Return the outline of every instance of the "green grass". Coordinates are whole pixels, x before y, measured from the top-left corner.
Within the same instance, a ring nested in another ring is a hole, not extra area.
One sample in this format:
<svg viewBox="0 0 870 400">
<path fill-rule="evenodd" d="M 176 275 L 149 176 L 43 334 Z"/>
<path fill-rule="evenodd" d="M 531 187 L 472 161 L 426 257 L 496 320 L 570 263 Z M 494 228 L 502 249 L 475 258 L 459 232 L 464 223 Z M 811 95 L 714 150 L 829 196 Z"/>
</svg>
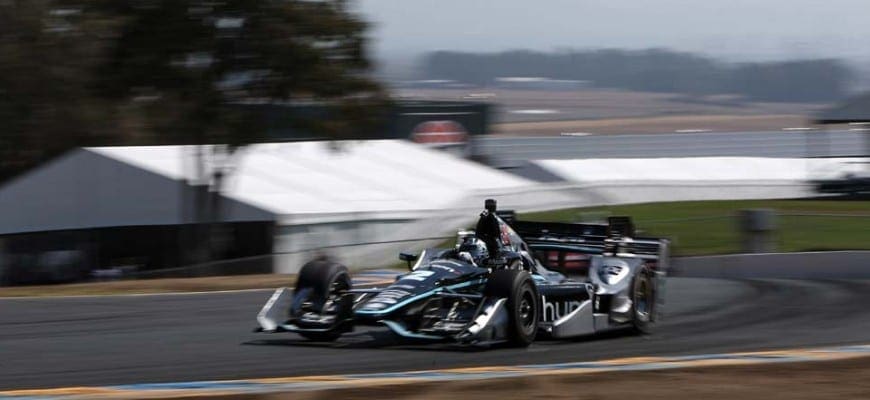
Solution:
<svg viewBox="0 0 870 400">
<path fill-rule="evenodd" d="M 547 221 L 581 222 L 586 221 L 600 221 L 609 215 L 627 215 L 633 218 L 638 229 L 646 235 L 669 237 L 673 242 L 674 255 L 695 255 L 735 253 L 740 251 L 740 240 L 737 215 L 739 210 L 754 208 L 771 208 L 778 212 L 775 240 L 778 251 L 842 250 L 870 249 L 870 201 L 806 200 L 753 200 L 749 201 L 711 201 L 656 203 L 571 209 L 520 215 L 520 219 Z"/>
</svg>

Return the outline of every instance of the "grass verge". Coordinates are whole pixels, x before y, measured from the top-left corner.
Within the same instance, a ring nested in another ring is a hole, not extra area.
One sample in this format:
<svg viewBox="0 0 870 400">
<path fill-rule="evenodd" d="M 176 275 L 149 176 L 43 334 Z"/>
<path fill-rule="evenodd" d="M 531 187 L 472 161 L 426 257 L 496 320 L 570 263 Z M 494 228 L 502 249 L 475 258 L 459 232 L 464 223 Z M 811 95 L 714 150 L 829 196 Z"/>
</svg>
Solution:
<svg viewBox="0 0 870 400">
<path fill-rule="evenodd" d="M 655 203 L 570 209 L 520 215 L 521 219 L 548 221 L 562 221 L 577 222 L 603 219 L 606 215 L 627 215 L 633 218 L 638 229 L 647 235 L 668 237 L 674 242 L 674 255 L 702 255 L 735 253 L 740 251 L 739 221 L 737 217 L 739 210 L 757 208 L 769 208 L 778 211 L 777 226 L 774 235 L 777 251 L 803 251 L 870 249 L 870 201 L 810 200 L 752 200 L 748 201 L 706 201 Z"/>
</svg>

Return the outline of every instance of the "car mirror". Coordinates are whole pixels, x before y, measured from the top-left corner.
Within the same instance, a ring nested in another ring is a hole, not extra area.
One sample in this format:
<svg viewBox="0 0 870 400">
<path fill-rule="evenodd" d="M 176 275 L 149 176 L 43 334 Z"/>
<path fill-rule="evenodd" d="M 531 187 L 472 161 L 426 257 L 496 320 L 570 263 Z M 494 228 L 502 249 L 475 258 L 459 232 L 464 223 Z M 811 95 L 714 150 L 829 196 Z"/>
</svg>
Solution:
<svg viewBox="0 0 870 400">
<path fill-rule="evenodd" d="M 412 264 L 418 259 L 418 256 L 414 254 L 406 253 L 405 254 L 404 252 L 399 254 L 399 259 L 403 261 L 408 262 L 407 263 L 409 270 L 412 268 Z"/>
</svg>

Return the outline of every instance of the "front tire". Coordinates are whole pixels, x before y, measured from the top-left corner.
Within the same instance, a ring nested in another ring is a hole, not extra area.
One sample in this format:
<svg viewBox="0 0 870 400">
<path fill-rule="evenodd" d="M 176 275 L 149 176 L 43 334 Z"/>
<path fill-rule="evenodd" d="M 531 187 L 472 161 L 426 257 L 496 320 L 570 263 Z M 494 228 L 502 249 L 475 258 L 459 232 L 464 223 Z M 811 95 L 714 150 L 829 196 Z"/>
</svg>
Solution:
<svg viewBox="0 0 870 400">
<path fill-rule="evenodd" d="M 527 347 L 533 342 L 537 333 L 538 323 L 541 313 L 540 297 L 531 275 L 527 271 L 505 269 L 493 271 L 490 275 L 484 292 L 487 297 L 507 298 L 506 304 L 509 316 L 507 331 L 509 344 L 518 347 Z"/>
<path fill-rule="evenodd" d="M 300 271 L 296 284 L 295 293 L 306 293 L 305 297 L 297 297 L 296 300 L 311 304 L 313 308 L 319 310 L 319 314 L 335 316 L 337 325 L 331 330 L 323 332 L 299 332 L 300 335 L 310 340 L 328 342 L 337 340 L 344 331 L 339 325 L 351 315 L 353 303 L 353 297 L 341 294 L 345 291 L 351 289 L 351 281 L 349 273 L 346 267 L 337 263 L 324 260 L 318 260 L 307 263 Z M 293 307 L 290 313 L 297 309 Z"/>
</svg>

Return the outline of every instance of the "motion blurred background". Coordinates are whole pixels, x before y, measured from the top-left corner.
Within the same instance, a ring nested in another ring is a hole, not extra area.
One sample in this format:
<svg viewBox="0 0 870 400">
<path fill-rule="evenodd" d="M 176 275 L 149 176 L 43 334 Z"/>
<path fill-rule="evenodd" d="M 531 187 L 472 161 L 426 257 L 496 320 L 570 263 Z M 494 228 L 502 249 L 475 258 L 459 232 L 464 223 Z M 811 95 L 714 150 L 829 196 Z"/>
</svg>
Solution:
<svg viewBox="0 0 870 400">
<path fill-rule="evenodd" d="M 676 256 L 869 249 L 870 245 L 870 175 L 867 163 L 870 135 L 870 51 L 866 46 L 870 6 L 864 0 L 663 1 L 405 1 L 0 0 L 0 285 L 16 285 L 168 277 L 293 273 L 312 256 L 329 253 L 353 268 L 391 267 L 398 250 L 416 250 L 441 243 L 474 220 L 484 198 L 497 197 L 501 207 L 560 221 L 599 221 L 609 215 L 632 215 L 645 232 L 672 238 Z"/>
</svg>

